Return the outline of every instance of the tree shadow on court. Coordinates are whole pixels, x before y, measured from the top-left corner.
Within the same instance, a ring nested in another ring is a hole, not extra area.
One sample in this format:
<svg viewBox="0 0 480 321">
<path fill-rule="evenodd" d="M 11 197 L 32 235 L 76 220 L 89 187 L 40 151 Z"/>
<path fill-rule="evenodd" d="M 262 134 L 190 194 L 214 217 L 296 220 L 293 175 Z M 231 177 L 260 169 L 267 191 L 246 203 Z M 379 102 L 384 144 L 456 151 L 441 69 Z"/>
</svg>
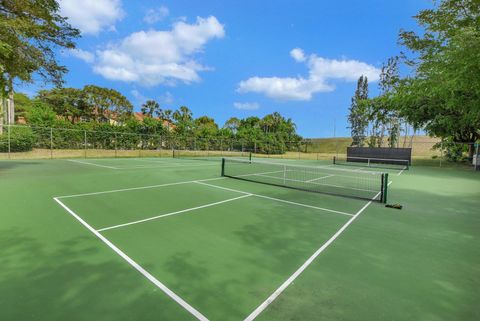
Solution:
<svg viewBox="0 0 480 321">
<path fill-rule="evenodd" d="M 0 320 L 13 321 L 36 320 L 62 321 L 91 320 L 113 321 L 126 320 L 193 320 L 189 314 L 116 255 L 102 249 L 103 244 L 91 237 L 77 237 L 56 245 L 54 250 L 43 245 L 41 241 L 29 236 L 20 228 L 0 231 Z"/>
<path fill-rule="evenodd" d="M 0 171 L 3 171 L 12 169 L 18 167 L 23 167 L 27 165 L 35 165 L 40 164 L 39 162 L 31 161 L 22 161 L 4 160 L 0 160 Z"/>
<path fill-rule="evenodd" d="M 242 320 L 250 313 L 278 287 L 340 227 L 349 217 L 337 217 L 333 214 L 320 214 L 315 210 L 299 208 L 296 214 L 296 207 L 270 201 L 256 203 L 260 207 L 254 217 L 248 216 L 252 221 L 247 218 L 232 234 L 226 234 L 222 231 L 219 235 L 212 235 L 212 240 L 219 238 L 218 248 L 210 244 L 212 252 L 207 252 L 200 243 L 198 251 L 205 254 L 199 256 L 195 249 L 188 251 L 180 251 L 168 259 L 161 267 L 169 276 L 169 285 L 188 301 L 196 304 L 201 311 L 207 311 L 212 320 Z M 226 221 L 229 215 L 242 215 L 238 212 L 226 213 L 222 215 Z M 257 205 L 247 207 L 245 211 L 257 210 Z M 222 223 L 218 222 L 218 228 L 222 229 Z M 229 244 L 233 245 L 230 249 Z"/>
<path fill-rule="evenodd" d="M 265 265 L 265 268 L 278 267 L 280 271 L 290 272 L 288 276 L 304 262 L 309 257 L 343 225 L 347 221 L 349 217 L 331 213 L 327 213 L 312 209 L 296 208 L 294 206 L 286 207 L 281 203 L 270 203 L 267 211 L 260 211 L 255 217 L 259 220 L 254 223 L 245 225 L 241 230 L 236 233 L 240 240 L 249 246 L 262 251 L 264 255 L 261 260 L 255 262 L 259 265 Z"/>
<path fill-rule="evenodd" d="M 478 287 L 480 283 L 477 278 L 480 261 L 478 242 L 480 238 L 480 216 L 476 210 L 480 204 L 480 189 L 470 195 L 461 196 L 457 193 L 446 195 L 435 190 L 421 191 L 414 185 L 400 187 L 393 184 L 392 189 L 405 206 L 402 211 L 389 209 L 373 204 L 323 253 L 312 264 L 269 308 L 258 320 L 434 320 L 478 320 L 480 316 Z M 457 188 L 449 182 L 451 190 Z"/>
<path fill-rule="evenodd" d="M 183 251 L 177 253 L 165 262 L 161 267 L 171 275 L 175 275 L 175 281 L 169 282 L 169 286 L 185 299 L 196 306 L 202 312 L 206 311 L 212 320 L 241 320 L 251 311 L 243 309 L 243 302 L 248 293 L 238 293 L 233 289 L 238 289 L 238 282 L 233 275 L 231 279 L 227 282 L 218 282 L 218 275 L 199 265 L 191 262 L 192 252 L 188 251 Z M 220 269 L 218 273 L 224 273 Z M 248 287 L 243 288 L 248 289 Z"/>
</svg>

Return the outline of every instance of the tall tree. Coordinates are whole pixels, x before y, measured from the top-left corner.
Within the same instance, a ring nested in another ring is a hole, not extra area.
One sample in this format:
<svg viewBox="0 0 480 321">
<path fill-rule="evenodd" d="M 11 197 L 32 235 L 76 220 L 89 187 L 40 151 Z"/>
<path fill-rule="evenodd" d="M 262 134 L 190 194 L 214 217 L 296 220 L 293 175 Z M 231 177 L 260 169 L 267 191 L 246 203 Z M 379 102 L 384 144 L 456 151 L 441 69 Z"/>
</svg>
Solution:
<svg viewBox="0 0 480 321">
<path fill-rule="evenodd" d="M 153 117 L 154 114 L 158 114 L 161 111 L 159 103 L 154 100 L 147 100 L 143 105 L 142 103 L 141 110 L 142 114 L 151 117 Z"/>
<path fill-rule="evenodd" d="M 60 4 L 55 0 L 2 0 L 0 6 L 0 97 L 8 97 L 8 110 L 10 115 L 14 115 L 14 80 L 18 79 L 21 81 L 30 82 L 34 73 L 38 74 L 47 81 L 51 81 L 57 85 L 61 84 L 63 75 L 68 70 L 63 66 L 58 64 L 55 55 L 55 48 L 75 48 L 73 40 L 79 36 L 79 31 L 68 24 L 65 18 L 58 14 Z"/>
<path fill-rule="evenodd" d="M 173 112 L 173 118 L 175 121 L 176 131 L 181 135 L 185 135 L 190 134 L 193 126 L 193 118 L 191 110 L 187 107 L 185 106 L 181 106 L 180 108 Z"/>
<path fill-rule="evenodd" d="M 368 118 L 372 125 L 372 131 L 370 135 L 369 146 L 373 146 L 380 147 L 384 145 L 385 135 L 388 134 L 388 143 L 390 147 L 396 147 L 399 137 L 401 120 L 399 112 L 394 106 L 391 101 L 391 97 L 395 94 L 397 86 L 399 82 L 398 57 L 393 57 L 388 59 L 387 63 L 383 64 L 380 75 L 379 87 L 380 91 L 380 95 L 370 100 L 369 99 L 368 112 Z"/>
<path fill-rule="evenodd" d="M 368 124 L 368 118 L 365 101 L 368 99 L 368 81 L 367 77 L 362 75 L 357 82 L 357 87 L 354 95 L 351 100 L 351 105 L 349 109 L 349 114 L 348 119 L 350 126 L 352 141 L 352 146 L 363 146 L 365 141 Z"/>
<path fill-rule="evenodd" d="M 421 35 L 411 31 L 400 31 L 400 42 L 416 55 L 405 62 L 415 67 L 415 72 L 412 76 L 401 79 L 394 101 L 402 116 L 417 128 L 424 128 L 429 134 L 451 139 L 455 142 L 472 142 L 480 138 L 480 61 L 480 2 L 476 0 L 442 0 L 435 8 L 421 11 L 415 18 L 425 30 Z"/>
<path fill-rule="evenodd" d="M 86 85 L 82 91 L 89 105 L 93 110 L 93 118 L 97 121 L 107 116 L 112 117 L 122 122 L 131 116 L 133 110 L 133 106 L 129 100 L 119 92 L 113 89 L 101 87 L 93 85 Z"/>
<path fill-rule="evenodd" d="M 160 108 L 158 108 L 155 113 L 158 118 L 162 120 L 162 124 L 164 122 L 166 122 L 167 128 L 169 132 L 172 121 L 172 117 L 173 111 L 170 109 L 166 109 L 164 110 Z"/>
<path fill-rule="evenodd" d="M 88 117 L 92 117 L 92 108 L 88 103 L 82 90 L 74 88 L 55 88 L 50 90 L 43 90 L 38 93 L 37 98 L 41 101 L 52 107 L 56 114 L 63 117 L 65 120 L 69 121 L 73 124 L 77 122 L 82 116 Z"/>
<path fill-rule="evenodd" d="M 195 130 L 195 135 L 198 137 L 215 137 L 218 133 L 218 126 L 213 118 L 206 116 L 202 116 L 194 120 Z"/>
<path fill-rule="evenodd" d="M 241 122 L 240 121 L 237 117 L 230 117 L 225 123 L 223 127 L 225 129 L 229 130 L 232 135 L 236 135 L 240 126 Z"/>
</svg>

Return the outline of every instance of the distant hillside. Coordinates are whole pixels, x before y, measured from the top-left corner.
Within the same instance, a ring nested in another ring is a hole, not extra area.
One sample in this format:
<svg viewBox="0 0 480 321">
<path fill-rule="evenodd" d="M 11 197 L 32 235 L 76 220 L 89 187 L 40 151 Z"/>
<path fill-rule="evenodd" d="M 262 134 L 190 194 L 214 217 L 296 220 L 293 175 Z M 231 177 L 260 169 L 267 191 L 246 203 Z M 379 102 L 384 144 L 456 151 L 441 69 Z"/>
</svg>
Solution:
<svg viewBox="0 0 480 321">
<path fill-rule="evenodd" d="M 342 154 L 346 152 L 347 147 L 351 145 L 352 141 L 351 137 L 338 137 L 336 138 L 314 138 L 308 139 L 309 143 L 307 147 L 307 152 L 312 153 L 335 153 L 337 152 Z M 438 151 L 431 149 L 436 143 L 440 142 L 440 138 L 434 138 L 427 136 L 415 136 L 412 141 L 411 137 L 407 137 L 401 136 L 399 143 L 399 147 L 413 147 L 413 156 L 428 156 L 439 155 Z"/>
</svg>

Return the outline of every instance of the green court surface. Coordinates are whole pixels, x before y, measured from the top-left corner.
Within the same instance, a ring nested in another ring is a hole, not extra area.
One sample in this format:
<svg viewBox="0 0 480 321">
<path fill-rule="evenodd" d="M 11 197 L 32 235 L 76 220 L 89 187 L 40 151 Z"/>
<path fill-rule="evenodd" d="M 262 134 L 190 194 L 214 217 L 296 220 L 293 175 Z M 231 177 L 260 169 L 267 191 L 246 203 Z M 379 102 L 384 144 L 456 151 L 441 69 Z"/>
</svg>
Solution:
<svg viewBox="0 0 480 321">
<path fill-rule="evenodd" d="M 385 208 L 380 202 L 303 191 L 220 176 L 221 162 L 166 158 L 108 158 L 96 159 L 0 161 L 0 267 L 0 320 L 12 321 L 41 320 L 200 320 L 223 321 L 262 320 L 266 321 L 317 320 L 480 320 L 480 173 L 464 168 L 412 167 L 408 170 L 389 169 L 388 202 L 404 205 L 402 210 Z M 331 162 L 312 161 L 274 160 L 278 163 L 332 169 Z M 273 174 L 274 179 L 294 180 L 299 177 Z M 326 175 L 310 180 L 321 183 Z"/>
</svg>

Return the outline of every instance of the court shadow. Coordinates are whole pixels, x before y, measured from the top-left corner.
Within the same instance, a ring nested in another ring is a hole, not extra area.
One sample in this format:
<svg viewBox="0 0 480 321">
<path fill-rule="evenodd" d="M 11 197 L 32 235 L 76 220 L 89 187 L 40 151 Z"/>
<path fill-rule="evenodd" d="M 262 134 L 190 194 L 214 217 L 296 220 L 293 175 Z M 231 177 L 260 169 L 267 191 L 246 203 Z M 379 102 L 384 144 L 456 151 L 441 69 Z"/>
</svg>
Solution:
<svg viewBox="0 0 480 321">
<path fill-rule="evenodd" d="M 121 259 L 112 254 L 103 255 L 102 243 L 90 237 L 78 237 L 47 248 L 42 241 L 31 237 L 23 230 L 17 228 L 1 231 L 0 236 L 0 294 L 0 320 L 18 321 L 23 320 L 90 320 L 116 321 L 123 320 L 193 320 L 190 315 Z"/>
</svg>

